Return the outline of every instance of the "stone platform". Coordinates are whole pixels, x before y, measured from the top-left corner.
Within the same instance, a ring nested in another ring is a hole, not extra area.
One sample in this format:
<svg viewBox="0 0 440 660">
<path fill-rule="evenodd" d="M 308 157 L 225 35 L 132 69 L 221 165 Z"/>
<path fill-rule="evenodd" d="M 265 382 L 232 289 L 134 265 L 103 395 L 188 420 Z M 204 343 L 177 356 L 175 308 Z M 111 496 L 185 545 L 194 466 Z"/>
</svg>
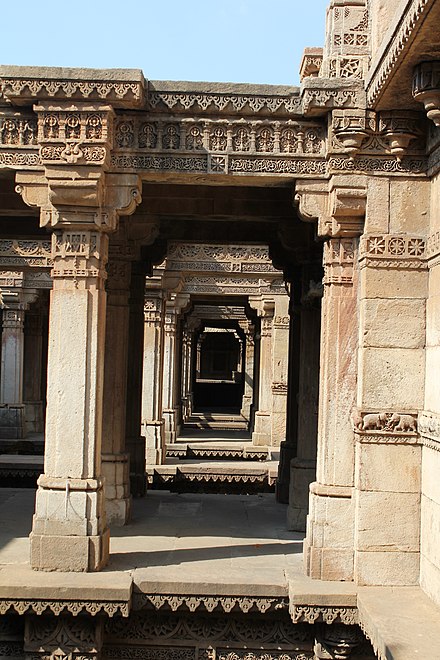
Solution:
<svg viewBox="0 0 440 660">
<path fill-rule="evenodd" d="M 285 611 L 293 622 L 359 624 L 373 643 L 377 656 L 383 660 L 412 660 L 416 657 L 434 657 L 440 635 L 440 612 L 418 587 L 357 587 L 352 583 L 316 581 L 304 576 L 302 564 L 302 535 L 285 531 L 285 507 L 275 503 L 273 495 L 181 495 L 164 492 L 150 492 L 145 499 L 134 501 L 132 521 L 123 528 L 112 529 L 110 564 L 100 573 L 85 574 L 34 572 L 29 567 L 29 534 L 34 503 L 34 491 L 30 489 L 0 489 L 0 613 L 81 613 L 129 616 L 133 612 L 143 610 L 186 613 L 223 613 L 227 612 L 264 614 Z"/>
</svg>

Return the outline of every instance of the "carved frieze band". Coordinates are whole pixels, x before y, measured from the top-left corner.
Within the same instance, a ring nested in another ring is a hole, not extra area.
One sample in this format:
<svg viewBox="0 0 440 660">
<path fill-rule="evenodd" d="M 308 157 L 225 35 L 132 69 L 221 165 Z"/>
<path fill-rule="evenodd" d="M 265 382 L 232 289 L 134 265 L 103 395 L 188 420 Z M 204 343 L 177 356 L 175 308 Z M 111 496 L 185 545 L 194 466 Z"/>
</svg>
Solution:
<svg viewBox="0 0 440 660">
<path fill-rule="evenodd" d="M 418 423 L 419 432 L 422 438 L 423 445 L 440 452 L 440 415 L 427 411 L 420 412 Z"/>
<path fill-rule="evenodd" d="M 0 267 L 50 267 L 54 264 L 51 256 L 51 242 L 48 240 L 27 240 L 5 239 L 0 239 Z"/>
<path fill-rule="evenodd" d="M 291 94 L 285 95 L 274 94 L 274 95 L 229 94 L 202 92 L 198 93 L 181 91 L 154 91 L 149 92 L 147 105 L 153 110 L 163 111 L 168 110 L 175 112 L 186 112 L 190 110 L 195 114 L 204 114 L 210 111 L 218 113 L 230 114 L 240 113 L 240 115 L 253 114 L 264 114 L 296 115 L 301 114 L 301 101 L 297 90 L 293 90 Z"/>
<path fill-rule="evenodd" d="M 354 625 L 358 623 L 358 613 L 356 607 L 344 607 L 316 606 L 290 604 L 289 610 L 293 623 L 304 622 L 310 624 L 318 622 L 323 622 L 327 624 L 332 624 L 337 622 L 349 625 Z"/>
<path fill-rule="evenodd" d="M 427 268 L 426 257 L 426 243 L 425 239 L 417 236 L 413 236 L 394 234 L 365 234 L 361 237 L 360 244 L 360 267 L 365 266 L 383 268 L 390 268 L 418 270 Z"/>
<path fill-rule="evenodd" d="M 235 609 L 244 613 L 253 611 L 263 613 L 273 610 L 279 610 L 288 608 L 287 598 L 275 597 L 221 596 L 157 594 L 133 593 L 133 610 L 139 610 L 145 608 L 159 610 L 170 610 L 174 612 L 181 609 L 193 612 L 200 609 L 208 612 L 221 611 L 228 613 Z"/>
<path fill-rule="evenodd" d="M 52 600 L 2 599 L 0 602 L 0 614 L 3 615 L 9 612 L 15 612 L 20 615 L 22 615 L 27 612 L 32 612 L 38 615 L 45 613 L 52 613 L 57 616 L 62 612 L 71 614 L 75 616 L 82 613 L 86 613 L 95 616 L 101 614 L 105 614 L 111 617 L 118 614 L 128 618 L 131 604 L 127 601 L 101 601 L 95 600 L 91 601 L 69 600 Z"/>
<path fill-rule="evenodd" d="M 430 267 L 434 267 L 440 263 L 440 230 L 430 235 L 427 241 L 426 256 Z"/>
<path fill-rule="evenodd" d="M 420 444 L 420 437 L 418 431 L 418 417 L 417 413 L 406 413 L 385 411 L 375 412 L 354 411 L 352 419 L 357 441 L 363 444 Z"/>
<path fill-rule="evenodd" d="M 280 271 L 273 267 L 267 246 L 262 246 L 198 244 L 171 242 L 168 247 L 167 259 L 164 265 L 167 271 L 206 272 L 225 272 L 249 274 L 254 273 L 272 273 L 280 275 Z"/>
<path fill-rule="evenodd" d="M 141 658 L 155 660 L 217 660 L 312 660 L 315 628 L 304 624 L 292 624 L 287 617 L 267 619 L 257 615 L 249 617 L 237 617 L 211 614 L 192 616 L 188 614 L 149 613 L 147 618 L 144 613 L 134 612 L 128 621 L 109 620 L 105 626 L 104 658 Z"/>
</svg>

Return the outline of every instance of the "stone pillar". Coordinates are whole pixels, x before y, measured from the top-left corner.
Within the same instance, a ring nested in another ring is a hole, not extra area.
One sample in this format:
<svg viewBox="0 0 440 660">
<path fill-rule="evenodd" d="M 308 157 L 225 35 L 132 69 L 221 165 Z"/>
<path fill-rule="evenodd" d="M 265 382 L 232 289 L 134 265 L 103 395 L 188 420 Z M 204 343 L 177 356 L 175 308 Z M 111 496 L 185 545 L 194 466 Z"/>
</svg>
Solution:
<svg viewBox="0 0 440 660">
<path fill-rule="evenodd" d="M 44 415 L 42 389 L 43 361 L 43 335 L 44 315 L 41 299 L 26 313 L 25 324 L 24 367 L 24 381 L 23 396 L 25 404 L 26 427 L 28 432 L 37 433 L 43 432 L 44 428 Z"/>
<path fill-rule="evenodd" d="M 145 450 L 145 437 L 141 435 L 142 417 L 142 394 L 143 362 L 144 332 L 144 300 L 146 268 L 145 263 L 134 263 L 132 267 L 130 290 L 129 350 L 128 355 L 127 388 L 126 446 L 130 456 L 130 474 L 131 494 L 135 497 L 143 497 L 146 491 Z"/>
<path fill-rule="evenodd" d="M 361 175 L 334 175 L 328 183 L 310 181 L 297 183 L 295 198 L 300 216 L 307 221 L 318 219 L 318 234 L 327 238 L 324 248 L 324 291 L 321 314 L 320 382 L 319 391 L 317 468 L 316 481 L 310 485 L 309 507 L 304 553 L 306 572 L 311 578 L 329 580 L 353 580 L 354 554 L 354 435 L 351 415 L 354 406 L 357 381 L 358 337 L 359 330 L 358 309 L 358 254 L 359 238 L 364 226 L 367 195 L 367 180 Z"/>
<path fill-rule="evenodd" d="M 200 323 L 199 319 L 194 319 L 188 318 L 182 332 L 182 412 L 183 422 L 187 422 L 192 413 L 193 403 L 193 381 L 192 377 L 193 371 L 193 366 L 192 362 L 194 354 L 194 330 Z"/>
<path fill-rule="evenodd" d="M 146 288 L 144 307 L 144 334 L 143 357 L 142 406 L 142 431 L 146 439 L 146 465 L 159 465 L 163 463 L 165 458 L 164 425 L 165 423 L 162 414 L 163 362 L 164 328 L 163 324 L 164 316 L 163 312 L 164 304 L 162 291 Z"/>
<path fill-rule="evenodd" d="M 304 302 L 299 313 L 301 317 L 299 351 L 300 355 L 298 393 L 298 417 L 296 451 L 296 456 L 292 459 L 290 467 L 291 471 L 289 493 L 289 504 L 287 512 L 287 522 L 289 530 L 304 532 L 306 527 L 306 517 L 308 512 L 309 498 L 309 485 L 316 479 L 316 461 L 318 418 L 320 344 L 320 307 L 316 304 Z"/>
<path fill-rule="evenodd" d="M 255 305 L 255 301 L 250 301 L 251 306 L 257 309 L 258 314 L 261 318 L 260 348 L 258 409 L 255 414 L 255 421 L 254 430 L 252 434 L 252 441 L 254 445 L 271 445 L 272 425 L 271 414 L 272 416 L 272 394 L 273 372 L 272 345 L 272 325 L 275 308 L 275 304 L 273 300 L 263 300 Z"/>
<path fill-rule="evenodd" d="M 300 356 L 299 352 L 300 340 L 300 321 L 299 304 L 301 288 L 299 280 L 289 284 L 289 314 L 290 318 L 289 333 L 288 391 L 287 396 L 286 427 L 286 439 L 280 443 L 280 454 L 276 487 L 276 498 L 278 502 L 286 504 L 289 502 L 290 462 L 296 456 L 297 446 L 298 406 L 299 372 Z"/>
<path fill-rule="evenodd" d="M 275 305 L 272 334 L 272 391 L 271 414 L 271 445 L 274 447 L 279 447 L 281 442 L 286 438 L 287 390 L 288 364 L 289 352 L 289 326 L 290 320 L 288 308 L 289 308 L 289 297 L 286 295 L 277 295 L 275 298 Z"/>
<path fill-rule="evenodd" d="M 26 437 L 25 406 L 23 400 L 24 378 L 24 324 L 26 311 L 38 295 L 36 290 L 12 289 L 2 289 L 2 335 L 1 358 L 0 387 L 0 438 L 13 438 L 17 439 Z"/>
<path fill-rule="evenodd" d="M 178 433 L 178 429 L 180 412 L 180 401 L 178 383 L 178 372 L 179 358 L 178 354 L 179 344 L 177 334 L 179 316 L 182 310 L 189 302 L 189 295 L 180 295 L 172 293 L 169 300 L 165 301 L 164 338 L 163 403 L 163 415 L 165 422 L 165 443 L 171 443 L 175 441 Z"/>
<path fill-rule="evenodd" d="M 418 412 L 423 408 L 425 367 L 432 368 L 425 354 L 426 332 L 426 299 L 428 292 L 428 273 L 425 258 L 426 241 L 417 234 L 403 233 L 396 233 L 367 233 L 362 236 L 360 248 L 360 291 L 359 370 L 357 408 L 353 416 L 356 444 L 355 483 L 355 510 L 356 514 L 354 575 L 357 583 L 363 585 L 418 585 L 420 565 L 420 504 L 422 448 L 417 431 Z M 425 181 L 405 186 L 393 182 L 390 190 L 401 195 L 391 202 L 393 211 L 398 200 L 404 209 L 414 207 L 414 219 L 410 213 L 404 221 L 420 228 L 417 213 L 422 214 L 429 204 Z M 399 222 L 406 216 L 399 213 Z M 434 532 L 429 529 L 430 538 Z"/>
<path fill-rule="evenodd" d="M 320 375 L 317 473 L 316 482 L 311 483 L 307 532 L 304 549 L 307 573 L 313 578 L 322 579 L 353 580 L 354 506 L 352 495 L 354 483 L 354 436 L 350 415 L 355 404 L 357 372 L 358 318 L 358 272 L 357 268 L 358 238 L 331 238 L 324 246 L 324 294 L 322 308 Z"/>
<path fill-rule="evenodd" d="M 108 236 L 98 231 L 79 230 L 75 231 L 61 230 L 53 234 L 53 288 L 51 294 L 49 338 L 47 406 L 44 474 L 39 477 L 31 541 L 31 563 L 34 568 L 50 570 L 83 571 L 100 569 L 107 562 L 109 536 L 106 524 L 103 481 L 101 475 L 101 445 L 103 377 L 105 337 L 106 297 L 104 286 L 108 246 Z"/>
<path fill-rule="evenodd" d="M 129 455 L 125 450 L 128 342 L 129 320 L 129 291 L 131 271 L 131 263 L 124 254 L 123 245 L 118 236 L 114 236 L 115 242 L 111 241 L 110 258 L 108 266 L 104 375 L 102 447 L 102 472 L 105 482 L 106 516 L 109 525 L 124 525 L 129 519 L 131 505 L 129 471 Z"/>
<path fill-rule="evenodd" d="M 90 104 L 67 104 L 60 100 L 37 106 L 43 173 L 23 172 L 17 174 L 17 189 L 27 204 L 40 207 L 40 224 L 52 230 L 53 287 L 51 293 L 49 333 L 47 403 L 44 472 L 38 479 L 36 506 L 31 535 L 31 566 L 38 570 L 83 571 L 100 570 L 108 561 L 109 535 L 105 512 L 104 483 L 101 471 L 104 362 L 106 322 L 106 265 L 108 257 L 108 233 L 116 230 L 119 213 L 132 214 L 140 200 L 140 181 L 137 175 L 108 174 L 105 169 L 112 143 L 114 112 L 108 105 L 91 110 Z M 88 161 L 86 153 L 94 156 Z"/>
<path fill-rule="evenodd" d="M 255 326 L 249 321 L 239 322 L 245 333 L 245 344 L 244 367 L 244 382 L 242 404 L 241 414 L 246 420 L 250 421 L 251 417 L 251 408 L 253 404 L 254 396 L 254 377 L 255 355 L 255 340 L 254 336 L 255 332 Z"/>
<path fill-rule="evenodd" d="M 103 640 L 104 619 L 98 616 L 82 615 L 75 616 L 68 614 L 57 615 L 45 615 L 40 616 L 32 615 L 25 615 L 24 651 L 27 657 L 36 660 L 71 660 L 76 657 L 85 660 L 100 660 Z"/>
</svg>

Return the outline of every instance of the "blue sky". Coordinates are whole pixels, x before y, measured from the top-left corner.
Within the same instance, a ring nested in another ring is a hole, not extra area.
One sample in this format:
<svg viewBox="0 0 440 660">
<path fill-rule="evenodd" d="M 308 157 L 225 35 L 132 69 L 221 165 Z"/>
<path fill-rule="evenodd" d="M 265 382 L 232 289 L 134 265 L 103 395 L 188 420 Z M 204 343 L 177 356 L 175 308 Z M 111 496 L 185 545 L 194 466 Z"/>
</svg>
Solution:
<svg viewBox="0 0 440 660">
<path fill-rule="evenodd" d="M 71 2 L 60 0 L 21 0 L 21 2 L 3 2 L 1 14 L 0 61 L 5 64 L 107 68 L 141 68 L 148 79 L 265 83 L 272 84 L 298 84 L 298 70 L 303 49 L 307 46 L 322 46 L 324 41 L 325 13 L 329 0 L 131 0 L 116 2 L 112 0 L 78 0 Z"/>
</svg>

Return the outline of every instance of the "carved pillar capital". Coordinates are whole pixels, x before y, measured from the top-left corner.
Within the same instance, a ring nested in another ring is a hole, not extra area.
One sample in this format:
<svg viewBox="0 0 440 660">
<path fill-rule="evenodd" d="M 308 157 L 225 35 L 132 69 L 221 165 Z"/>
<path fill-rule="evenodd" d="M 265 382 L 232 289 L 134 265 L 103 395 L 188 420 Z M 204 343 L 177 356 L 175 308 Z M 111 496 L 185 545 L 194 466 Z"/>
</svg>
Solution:
<svg viewBox="0 0 440 660">
<path fill-rule="evenodd" d="M 297 181 L 294 200 L 300 218 L 305 221 L 318 221 L 318 236 L 326 236 L 339 237 L 360 235 L 362 232 L 366 208 L 367 186 L 366 177 L 358 175 L 342 176 L 337 175 L 331 178 L 329 182 L 317 181 Z"/>
</svg>

